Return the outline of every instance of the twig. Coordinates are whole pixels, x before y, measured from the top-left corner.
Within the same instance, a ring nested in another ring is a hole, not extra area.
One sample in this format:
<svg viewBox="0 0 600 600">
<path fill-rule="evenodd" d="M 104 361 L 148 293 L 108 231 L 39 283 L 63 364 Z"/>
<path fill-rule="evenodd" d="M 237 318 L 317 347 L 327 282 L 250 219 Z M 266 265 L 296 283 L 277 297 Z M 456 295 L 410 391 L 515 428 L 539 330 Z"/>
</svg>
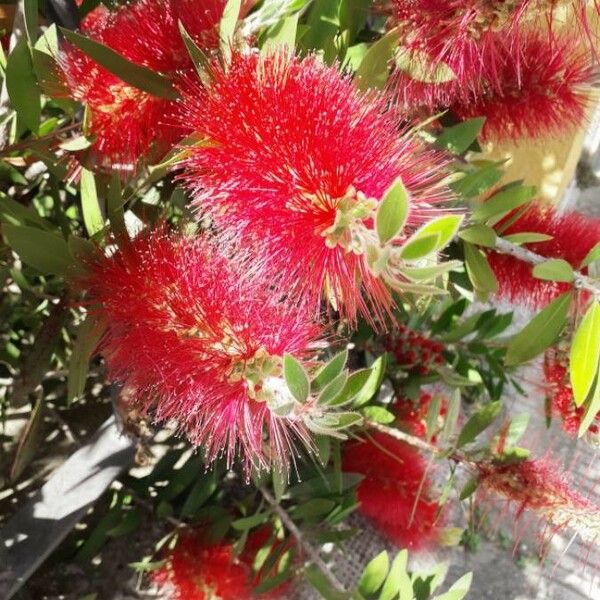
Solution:
<svg viewBox="0 0 600 600">
<path fill-rule="evenodd" d="M 502 238 L 497 237 L 495 247 L 492 249 L 498 253 L 510 255 L 522 261 L 534 265 L 538 265 L 550 259 Z M 590 292 L 596 297 L 600 297 L 600 283 L 595 281 L 587 276 L 578 271 L 574 271 L 574 287 L 577 289 L 584 289 Z"/>
<path fill-rule="evenodd" d="M 371 420 L 365 420 L 364 424 L 370 428 L 386 434 L 395 439 L 406 443 L 419 449 L 435 455 L 440 454 L 443 450 L 427 442 L 418 437 L 408 434 L 398 429 L 386 426 Z"/>
<path fill-rule="evenodd" d="M 317 566 L 335 590 L 341 593 L 348 593 L 342 584 L 327 566 L 318 553 L 304 538 L 302 533 L 286 511 L 264 487 L 259 487 L 260 491 L 264 498 L 281 520 L 286 528 L 287 528 L 305 552 L 309 557 L 313 564 Z"/>
</svg>

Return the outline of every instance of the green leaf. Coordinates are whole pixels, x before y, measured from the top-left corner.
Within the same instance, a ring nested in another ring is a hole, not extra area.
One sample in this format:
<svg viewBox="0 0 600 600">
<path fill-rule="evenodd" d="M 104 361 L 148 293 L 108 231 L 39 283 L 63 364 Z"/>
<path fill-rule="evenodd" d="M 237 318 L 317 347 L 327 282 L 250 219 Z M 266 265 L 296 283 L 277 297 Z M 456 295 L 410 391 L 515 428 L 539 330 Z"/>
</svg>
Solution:
<svg viewBox="0 0 600 600">
<path fill-rule="evenodd" d="M 470 497 L 470 496 L 474 494 L 479 484 L 479 480 L 478 476 L 472 476 L 463 487 L 460 493 L 459 498 L 461 501 L 466 499 Z"/>
<path fill-rule="evenodd" d="M 207 56 L 188 33 L 180 20 L 179 20 L 178 25 L 180 34 L 195 67 L 197 73 L 204 86 L 207 87 L 211 85 L 213 81 L 213 71 L 210 60 Z"/>
<path fill-rule="evenodd" d="M 456 389 L 449 400 L 447 412 L 444 421 L 444 425 L 440 437 L 442 442 L 446 442 L 454 432 L 460 412 L 460 407 L 461 395 L 460 390 Z"/>
<path fill-rule="evenodd" d="M 271 52 L 276 49 L 282 47 L 294 49 L 298 26 L 299 12 L 289 16 L 267 30 L 265 34 L 265 41 L 262 47 L 262 51 Z"/>
<path fill-rule="evenodd" d="M 35 405 L 24 428 L 20 434 L 15 455 L 12 464 L 10 472 L 10 481 L 14 482 L 18 480 L 25 469 L 34 457 L 42 441 L 43 427 L 44 400 L 42 397 Z"/>
<path fill-rule="evenodd" d="M 519 245 L 529 243 L 537 243 L 552 240 L 554 236 L 533 232 L 521 232 L 519 233 L 511 234 L 503 236 L 503 240 L 504 239 L 514 244 Z"/>
<path fill-rule="evenodd" d="M 341 406 L 350 402 L 355 398 L 368 383 L 372 370 L 370 369 L 362 369 L 351 374 L 348 378 L 344 387 L 338 396 L 333 399 L 329 404 L 336 406 Z"/>
<path fill-rule="evenodd" d="M 458 231 L 464 218 L 464 215 L 446 215 L 432 220 L 425 224 L 416 232 L 416 236 L 425 236 L 433 234 L 439 234 L 439 239 L 436 249 L 438 250 L 443 248 L 451 241 Z"/>
<path fill-rule="evenodd" d="M 584 259 L 581 264 L 581 268 L 588 266 L 592 263 L 596 261 L 600 260 L 600 241 L 591 249 Z"/>
<path fill-rule="evenodd" d="M 450 151 L 456 154 L 463 154 L 473 143 L 477 138 L 485 122 L 485 117 L 479 117 L 465 121 L 453 126 L 444 129 L 436 141 L 436 145 L 442 148 Z"/>
<path fill-rule="evenodd" d="M 94 174 L 86 168 L 82 168 L 81 176 L 80 189 L 82 212 L 83 218 L 87 233 L 91 237 L 104 229 L 104 220 L 98 199 Z"/>
<path fill-rule="evenodd" d="M 2 228 L 2 232 L 10 247 L 20 256 L 21 260 L 45 274 L 65 275 L 73 263 L 73 259 L 69 251 L 67 242 L 59 235 L 33 227 L 4 224 Z"/>
<path fill-rule="evenodd" d="M 89 368 L 89 361 L 101 338 L 105 330 L 104 324 L 92 315 L 88 314 L 83 322 L 78 327 L 76 340 L 74 344 L 69 364 L 69 369 L 67 387 L 67 401 L 70 402 L 74 399 L 83 395 L 86 380 Z"/>
<path fill-rule="evenodd" d="M 408 214 L 409 200 L 408 193 L 399 177 L 388 189 L 385 193 L 378 207 L 376 215 L 376 228 L 380 243 L 385 245 L 400 233 L 406 221 Z"/>
<path fill-rule="evenodd" d="M 243 531 L 251 529 L 266 522 L 269 517 L 269 512 L 260 512 L 251 516 L 238 519 L 233 521 L 231 525 L 235 530 L 239 531 Z"/>
<path fill-rule="evenodd" d="M 341 0 L 313 0 L 312 5 L 307 22 L 307 27 L 304 34 L 300 38 L 302 48 L 307 51 L 313 50 L 322 51 L 324 60 L 329 64 L 333 62 L 337 56 L 336 37 L 339 30 L 339 9 Z"/>
<path fill-rule="evenodd" d="M 512 366 L 526 362 L 537 356 L 555 342 L 564 327 L 573 296 L 572 292 L 567 292 L 555 299 L 530 321 L 527 326 L 514 336 L 509 343 L 505 360 L 506 366 Z"/>
<path fill-rule="evenodd" d="M 384 424 L 388 424 L 392 423 L 396 420 L 396 416 L 388 410 L 380 406 L 368 406 L 361 409 L 361 413 L 365 419 L 379 423 Z"/>
<path fill-rule="evenodd" d="M 425 83 L 436 84 L 446 83 L 457 78 L 451 67 L 442 61 L 432 62 L 428 53 L 418 49 L 410 49 L 403 47 L 398 47 L 394 54 L 395 65 L 398 70 L 404 73 L 413 80 Z"/>
<path fill-rule="evenodd" d="M 478 224 L 463 230 L 458 233 L 458 237 L 472 244 L 475 244 L 481 246 L 493 248 L 496 244 L 496 233 L 491 227 L 482 224 Z"/>
<path fill-rule="evenodd" d="M 37 38 L 38 24 L 38 0 L 24 0 L 23 2 L 25 26 L 27 39 L 31 48 L 35 43 Z"/>
<path fill-rule="evenodd" d="M 589 404 L 586 408 L 585 416 L 582 420 L 578 433 L 579 437 L 583 436 L 587 431 L 589 427 L 595 420 L 597 413 L 600 412 L 600 379 L 597 379 L 595 389 L 591 400 Z"/>
<path fill-rule="evenodd" d="M 496 401 L 487 404 L 477 412 L 471 416 L 460 432 L 457 442 L 457 447 L 461 447 L 475 440 L 476 437 L 492 424 L 500 412 L 502 405 L 501 401 Z"/>
<path fill-rule="evenodd" d="M 450 184 L 450 187 L 458 194 L 466 198 L 471 198 L 481 194 L 496 184 L 504 175 L 504 171 L 500 169 L 494 164 L 490 164 L 468 173 L 461 179 Z"/>
<path fill-rule="evenodd" d="M 400 600 L 413 600 L 413 590 L 411 580 L 407 572 L 408 552 L 404 549 L 398 553 L 394 559 L 380 594 L 379 600 L 393 600 L 397 598 Z"/>
<path fill-rule="evenodd" d="M 325 576 L 321 570 L 314 565 L 311 565 L 304 570 L 304 575 L 309 582 L 319 593 L 321 598 L 325 600 L 348 600 L 348 595 L 340 592 L 334 589 L 329 581 Z"/>
<path fill-rule="evenodd" d="M 40 92 L 36 76 L 34 72 L 32 59 L 26 38 L 22 36 L 8 57 L 5 79 L 7 91 L 13 108 L 15 109 L 20 131 L 28 129 L 37 134 L 41 112 Z"/>
<path fill-rule="evenodd" d="M 173 100 L 177 99 L 178 95 L 171 81 L 166 77 L 144 66 L 135 64 L 105 45 L 77 33 L 61 27 L 60 29 L 66 39 L 102 66 L 128 84 L 155 96 Z"/>
<path fill-rule="evenodd" d="M 369 9 L 371 4 L 371 0 L 342 0 L 339 11 L 340 31 L 347 31 L 349 35 L 349 42 L 352 43 L 365 24 L 369 13 Z"/>
<path fill-rule="evenodd" d="M 574 279 L 574 271 L 570 264 L 565 259 L 549 259 L 539 264 L 535 265 L 532 272 L 534 277 L 545 280 L 564 282 L 572 282 Z"/>
<path fill-rule="evenodd" d="M 220 48 L 227 64 L 230 62 L 231 55 L 233 44 L 233 40 L 236 26 L 239 18 L 241 6 L 241 0 L 228 0 L 224 8 L 222 17 L 219 24 L 219 30 Z"/>
<path fill-rule="evenodd" d="M 383 89 L 387 82 L 389 74 L 389 64 L 396 50 L 400 36 L 398 28 L 392 30 L 375 42 L 366 53 L 359 67 L 356 72 L 356 83 L 359 89 L 364 91 L 372 88 L 379 89 Z"/>
<path fill-rule="evenodd" d="M 401 270 L 403 274 L 410 279 L 417 281 L 427 281 L 433 279 L 450 271 L 457 270 L 462 267 L 462 262 L 457 260 L 452 260 L 428 267 L 406 267 Z"/>
<path fill-rule="evenodd" d="M 427 411 L 426 422 L 426 441 L 430 442 L 437 428 L 438 424 L 438 419 L 440 414 L 441 404 L 441 398 L 439 394 L 435 394 L 432 399 L 430 403 Z"/>
<path fill-rule="evenodd" d="M 493 217 L 507 213 L 516 208 L 530 201 L 536 194 L 537 190 L 535 186 L 512 186 L 494 194 L 491 198 L 484 203 L 476 207 L 472 215 L 473 219 L 479 221 L 485 221 Z"/>
<path fill-rule="evenodd" d="M 524 434 L 528 426 L 530 415 L 526 413 L 515 416 L 511 419 L 505 439 L 505 447 L 509 448 L 517 444 Z"/>
<path fill-rule="evenodd" d="M 348 357 L 348 351 L 345 349 L 336 355 L 318 371 L 316 376 L 313 381 L 313 385 L 317 390 L 322 388 L 340 374 L 343 370 L 346 364 Z"/>
<path fill-rule="evenodd" d="M 366 596 L 376 593 L 382 586 L 388 573 L 389 565 L 389 559 L 387 551 L 383 551 L 379 554 L 368 563 L 364 570 L 359 583 L 359 591 Z"/>
<path fill-rule="evenodd" d="M 284 377 L 290 391 L 296 400 L 302 403 L 306 401 L 310 392 L 310 383 L 308 375 L 302 364 L 291 355 L 286 353 L 283 360 L 283 365 Z"/>
<path fill-rule="evenodd" d="M 453 584 L 449 590 L 441 595 L 436 596 L 431 600 L 463 600 L 469 591 L 472 581 L 472 573 L 467 573 Z"/>
<path fill-rule="evenodd" d="M 424 257 L 434 252 L 439 245 L 440 236 L 437 232 L 429 235 L 417 236 L 413 235 L 403 246 L 400 253 L 402 257 L 407 260 L 416 260 Z"/>
<path fill-rule="evenodd" d="M 193 517 L 198 510 L 202 507 L 215 492 L 218 487 L 218 473 L 214 469 L 210 474 L 208 478 L 203 477 L 195 483 L 189 492 L 181 509 L 181 516 L 186 517 Z"/>
<path fill-rule="evenodd" d="M 490 266 L 484 253 L 476 247 L 468 243 L 464 243 L 464 249 L 465 265 L 470 279 L 475 289 L 484 294 L 497 292 L 498 284 L 493 271 Z"/>
<path fill-rule="evenodd" d="M 370 401 L 375 396 L 381 385 L 385 372 L 387 361 L 385 354 L 376 359 L 370 367 L 371 372 L 367 381 L 354 400 L 354 406 L 358 407 Z"/>
<path fill-rule="evenodd" d="M 576 331 L 573 337 L 570 354 L 570 377 L 575 404 L 580 407 L 585 401 L 591 389 L 598 372 L 600 361 L 600 302 L 596 300 L 591 304 Z"/>
<path fill-rule="evenodd" d="M 292 514 L 294 519 L 301 519 L 312 518 L 326 515 L 331 512 L 336 505 L 335 501 L 329 499 L 319 498 L 313 498 L 293 509 Z"/>
<path fill-rule="evenodd" d="M 329 403 L 336 398 L 343 389 L 346 383 L 348 377 L 346 373 L 342 372 L 324 387 L 320 394 L 318 399 L 318 403 L 325 405 Z"/>
</svg>

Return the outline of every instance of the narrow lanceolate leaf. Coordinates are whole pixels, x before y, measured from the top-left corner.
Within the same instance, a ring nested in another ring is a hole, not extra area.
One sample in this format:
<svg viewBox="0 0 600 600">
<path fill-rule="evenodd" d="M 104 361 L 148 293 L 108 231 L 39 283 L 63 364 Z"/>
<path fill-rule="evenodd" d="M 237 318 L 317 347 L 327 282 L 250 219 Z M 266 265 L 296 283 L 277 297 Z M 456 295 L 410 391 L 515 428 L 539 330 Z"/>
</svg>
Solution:
<svg viewBox="0 0 600 600">
<path fill-rule="evenodd" d="M 527 326 L 513 337 L 508 347 L 505 362 L 506 366 L 511 366 L 523 363 L 534 358 L 555 342 L 564 327 L 573 295 L 572 292 L 567 292 L 557 298 L 547 306 L 537 315 L 532 320 Z"/>
<path fill-rule="evenodd" d="M 436 233 L 420 236 L 413 236 L 405 243 L 400 252 L 402 258 L 406 260 L 416 260 L 424 257 L 435 251 L 439 244 L 440 235 Z"/>
<path fill-rule="evenodd" d="M 356 72 L 356 81 L 357 85 L 360 90 L 366 90 L 372 88 L 379 89 L 383 89 L 387 82 L 389 74 L 389 62 L 393 57 L 396 50 L 400 34 L 399 29 L 393 29 L 388 33 L 373 44 L 366 53 L 359 67 Z"/>
<path fill-rule="evenodd" d="M 457 447 L 460 447 L 475 440 L 476 437 L 492 424 L 500 412 L 502 405 L 500 401 L 496 401 L 488 404 L 471 416 L 460 432 L 457 442 Z"/>
<path fill-rule="evenodd" d="M 308 398 L 310 391 L 310 382 L 307 374 L 302 364 L 289 354 L 285 354 L 283 362 L 285 380 L 291 393 L 298 402 L 303 402 Z"/>
<path fill-rule="evenodd" d="M 383 551 L 370 561 L 367 565 L 363 573 L 359 583 L 359 591 L 364 595 L 369 596 L 376 593 L 383 584 L 388 573 L 389 565 L 389 559 L 387 551 Z"/>
<path fill-rule="evenodd" d="M 590 306 L 573 337 L 570 354 L 570 378 L 575 402 L 577 406 L 581 406 L 585 401 L 591 389 L 598 372 L 600 360 L 600 302 L 596 300 Z"/>
<path fill-rule="evenodd" d="M 413 600 L 413 589 L 411 579 L 407 573 L 408 553 L 406 548 L 397 554 L 393 562 L 380 594 L 379 600 Z"/>
<path fill-rule="evenodd" d="M 491 227 L 482 224 L 478 224 L 467 228 L 459 232 L 458 236 L 467 242 L 481 246 L 494 248 L 496 241 L 496 233 Z"/>
<path fill-rule="evenodd" d="M 587 407 L 585 415 L 581 423 L 578 433 L 580 437 L 585 434 L 590 426 L 595 420 L 596 415 L 600 412 L 600 381 L 597 380 L 592 399 Z"/>
<path fill-rule="evenodd" d="M 548 241 L 553 239 L 553 236 L 539 233 L 535 232 L 521 232 L 519 233 L 511 234 L 503 236 L 504 239 L 515 244 L 520 245 L 526 243 L 532 243 Z"/>
<path fill-rule="evenodd" d="M 485 122 L 485 117 L 477 117 L 479 118 L 470 119 L 451 127 L 445 128 L 436 141 L 436 145 L 457 154 L 462 154 L 470 147 L 477 138 Z"/>
<path fill-rule="evenodd" d="M 535 278 L 546 280 L 561 282 L 572 282 L 574 279 L 574 272 L 572 267 L 568 262 L 563 259 L 550 259 L 533 267 L 533 274 Z"/>
<path fill-rule="evenodd" d="M 50 274 L 65 275 L 74 262 L 68 248 L 67 242 L 59 235 L 33 227 L 4 224 L 2 228 L 2 232 L 9 245 L 19 256 L 23 262 L 35 268 L 44 274 Z"/>
<path fill-rule="evenodd" d="M 463 600 L 468 594 L 472 581 L 472 573 L 467 573 L 458 580 L 450 587 L 448 591 L 440 595 L 433 597 L 432 600 Z"/>
<path fill-rule="evenodd" d="M 484 253 L 476 247 L 468 243 L 464 243 L 464 253 L 466 269 L 473 286 L 476 290 L 485 294 L 497 292 L 498 284 L 493 271 L 490 266 Z"/>
<path fill-rule="evenodd" d="M 10 472 L 10 480 L 13 482 L 19 479 L 21 475 L 34 456 L 36 451 L 39 447 L 41 440 L 41 436 L 43 429 L 43 420 L 44 400 L 40 399 L 35 406 L 23 431 L 20 437 L 15 457 Z"/>
<path fill-rule="evenodd" d="M 385 354 L 376 359 L 371 366 L 371 372 L 366 382 L 354 400 L 354 406 L 357 407 L 367 403 L 373 398 L 380 388 L 385 372 L 387 359 Z"/>
<path fill-rule="evenodd" d="M 489 219 L 509 212 L 514 209 L 527 203 L 535 196 L 537 189 L 533 186 L 513 186 L 502 190 L 493 195 L 490 199 L 476 208 L 473 212 L 473 219 L 479 221 L 484 221 Z"/>
<path fill-rule="evenodd" d="M 104 220 L 99 204 L 94 174 L 83 167 L 81 175 L 80 189 L 82 212 L 83 218 L 87 233 L 91 237 L 104 229 Z"/>
<path fill-rule="evenodd" d="M 390 241 L 400 233 L 406 221 L 408 215 L 409 203 L 408 193 L 399 177 L 390 187 L 386 192 L 378 207 L 376 217 L 376 228 L 380 243 L 384 245 Z"/>
<path fill-rule="evenodd" d="M 337 354 L 319 370 L 313 381 L 313 386 L 317 389 L 321 389 L 330 382 L 342 372 L 346 364 L 348 357 L 348 350 L 344 350 Z"/>
<path fill-rule="evenodd" d="M 88 314 L 84 322 L 79 326 L 69 365 L 69 369 L 67 391 L 67 401 L 71 401 L 76 398 L 82 396 L 89 368 L 89 363 L 93 353 L 97 346 L 103 334 L 105 328 L 103 323 L 89 314 Z"/>
<path fill-rule="evenodd" d="M 180 33 L 182 38 L 202 83 L 206 86 L 210 85 L 213 79 L 213 73 L 210 60 L 203 51 L 199 48 L 195 42 L 185 29 L 180 20 L 178 24 Z"/>
<path fill-rule="evenodd" d="M 329 403 L 336 406 L 342 406 L 352 401 L 358 395 L 368 382 L 372 372 L 372 369 L 364 369 L 352 373 L 348 378 L 342 391 Z"/>
<path fill-rule="evenodd" d="M 41 112 L 40 92 L 34 71 L 31 54 L 28 47 L 27 40 L 23 37 L 19 41 L 10 54 L 8 58 L 5 75 L 6 87 L 12 106 L 16 112 L 18 125 L 21 130 L 28 129 L 37 133 Z"/>
<path fill-rule="evenodd" d="M 227 63 L 230 61 L 235 29 L 239 17 L 241 6 L 241 0 L 228 0 L 224 8 L 222 17 L 219 26 L 219 34 L 221 51 Z"/>
<path fill-rule="evenodd" d="M 299 13 L 296 13 L 284 19 L 268 30 L 265 41 L 262 47 L 262 51 L 270 52 L 277 48 L 282 47 L 294 49 L 298 26 Z"/>
<path fill-rule="evenodd" d="M 589 252 L 584 259 L 581 264 L 581 268 L 588 266 L 592 263 L 596 261 L 600 260 L 600 242 L 594 246 Z"/>
<path fill-rule="evenodd" d="M 132 86 L 156 96 L 172 100 L 177 99 L 178 95 L 170 80 L 166 77 L 144 66 L 135 64 L 108 47 L 78 33 L 61 28 L 61 31 L 67 40 L 73 44 L 113 74 Z"/>
<path fill-rule="evenodd" d="M 446 215 L 432 220 L 424 225 L 418 230 L 417 237 L 435 234 L 439 235 L 439 239 L 435 250 L 442 250 L 454 237 L 459 229 L 464 217 L 463 215 Z"/>
</svg>

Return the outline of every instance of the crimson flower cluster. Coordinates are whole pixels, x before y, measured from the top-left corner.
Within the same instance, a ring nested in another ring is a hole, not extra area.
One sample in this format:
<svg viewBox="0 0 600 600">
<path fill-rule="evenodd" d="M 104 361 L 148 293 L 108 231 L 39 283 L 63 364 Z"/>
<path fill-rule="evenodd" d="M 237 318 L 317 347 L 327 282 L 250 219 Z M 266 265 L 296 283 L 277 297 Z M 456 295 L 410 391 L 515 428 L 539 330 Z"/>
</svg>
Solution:
<svg viewBox="0 0 600 600">
<path fill-rule="evenodd" d="M 521 462 L 504 464 L 478 463 L 476 467 L 478 472 L 480 489 L 486 492 L 491 492 L 502 497 L 517 507 L 517 516 L 530 509 L 547 522 L 553 533 L 568 527 L 578 532 L 583 540 L 591 543 L 596 542 L 600 533 L 600 511 L 596 505 L 574 490 L 560 465 L 547 458 L 538 460 L 526 460 Z"/>
<path fill-rule="evenodd" d="M 224 242 L 235 240 L 252 249 L 263 267 L 272 273 L 272 284 L 316 307 L 323 297 L 329 298 L 342 315 L 354 322 L 359 313 L 368 319 L 382 320 L 394 306 L 388 288 L 368 268 L 366 253 L 372 237 L 372 217 L 375 207 L 391 184 L 399 177 L 410 194 L 409 230 L 436 215 L 452 196 L 445 184 L 447 159 L 429 148 L 401 124 L 401 115 L 389 109 L 384 95 L 360 93 L 349 76 L 342 75 L 336 66 L 328 66 L 312 55 L 302 60 L 283 51 L 265 55 L 236 53 L 227 71 L 215 66 L 208 91 L 198 82 L 187 90 L 181 102 L 181 119 L 192 127 L 206 142 L 193 147 L 183 165 L 183 177 L 197 208 L 213 218 Z"/>
<path fill-rule="evenodd" d="M 546 235 L 552 238 L 545 241 L 524 244 L 525 247 L 549 259 L 554 258 L 564 259 L 577 269 L 587 255 L 600 241 L 600 219 L 589 218 L 577 212 L 559 213 L 549 207 L 538 204 L 530 207 L 506 228 L 516 215 L 512 213 L 496 226 L 504 236 L 518 233 L 533 232 Z M 534 308 L 540 308 L 571 288 L 569 283 L 541 280 L 534 277 L 532 273 L 532 266 L 511 256 L 490 252 L 487 257 L 498 281 L 498 295 L 510 301 L 528 305 Z"/>
<path fill-rule="evenodd" d="M 172 100 L 158 97 L 127 84 L 73 45 L 65 42 L 60 59 L 61 75 L 72 97 L 86 104 L 89 112 L 89 132 L 95 139 L 94 149 L 102 166 L 121 164 L 122 168 L 131 168 L 144 155 L 160 157 L 182 137 L 181 131 L 174 128 L 166 121 L 174 105 Z M 218 45 L 217 25 L 222 15 L 225 0 L 138 0 L 111 11 L 105 8 L 97 8 L 82 22 L 81 31 L 88 37 L 107 46 L 137 65 L 147 67 L 168 77 L 176 84 L 193 69 L 193 64 L 180 34 L 178 24 L 179 20 L 199 47 L 209 51 Z"/>
<path fill-rule="evenodd" d="M 296 443 L 310 447 L 310 438 L 302 417 L 311 405 L 295 403 L 282 377 L 282 358 L 287 352 L 301 359 L 311 359 L 322 331 L 306 309 L 279 302 L 262 281 L 240 276 L 239 263 L 244 258 L 239 254 L 234 264 L 204 238 L 169 235 L 160 230 L 140 234 L 132 241 L 126 241 L 110 256 L 101 254 L 88 265 L 88 274 L 77 283 L 87 292 L 90 310 L 106 323 L 107 330 L 99 348 L 106 362 L 110 379 L 123 384 L 135 409 L 152 412 L 158 421 L 174 420 L 194 445 L 202 445 L 208 462 L 225 453 L 229 465 L 239 452 L 248 470 L 284 466 L 294 458 Z"/>
<path fill-rule="evenodd" d="M 562 427 L 569 435 L 574 436 L 578 434 L 582 420 L 585 414 L 585 406 L 576 407 L 573 392 L 569 379 L 568 362 L 566 353 L 558 348 L 551 348 L 545 352 L 543 369 L 549 416 L 555 416 L 561 419 Z M 588 432 L 596 436 L 600 430 L 598 425 L 594 423 L 588 428 Z M 596 416 L 596 420 L 600 421 L 600 412 Z"/>
<path fill-rule="evenodd" d="M 581 29 L 570 30 L 552 26 L 554 3 L 534 0 L 518 0 L 514 2 L 483 2 L 479 0 L 394 0 L 395 14 L 399 23 L 401 49 L 400 56 L 409 57 L 401 62 L 419 66 L 426 76 L 415 76 L 409 69 L 398 68 L 390 83 L 400 104 L 414 111 L 422 107 L 432 111 L 448 108 L 460 119 L 485 116 L 486 120 L 482 133 L 483 139 L 501 140 L 558 135 L 581 123 L 591 102 L 590 94 L 597 77 L 593 54 L 584 40 Z M 589 33 L 584 3 L 575 2 L 577 15 L 584 31 Z"/>
<path fill-rule="evenodd" d="M 237 557 L 233 545 L 225 541 L 210 543 L 203 531 L 190 531 L 181 535 L 174 550 L 168 555 L 165 565 L 153 574 L 153 579 L 168 596 L 169 600 L 211 600 L 217 598 L 221 600 L 249 600 L 254 597 L 263 599 L 276 598 L 285 590 L 285 585 L 278 586 L 267 593 L 256 595 L 253 590 L 267 573 L 253 573 L 252 565 L 257 552 L 270 538 L 270 528 L 266 527 L 252 531 L 249 536 L 243 552 Z M 282 542 L 275 541 L 271 548 L 272 553 L 277 551 Z M 275 569 L 280 561 L 275 561 Z"/>
<path fill-rule="evenodd" d="M 421 375 L 427 375 L 435 365 L 443 364 L 445 359 L 443 355 L 444 347 L 441 343 L 436 341 L 409 327 L 403 323 L 400 323 L 395 326 L 394 334 L 387 337 L 384 343 L 385 350 L 391 353 L 400 367 L 408 371 L 417 373 Z"/>
<path fill-rule="evenodd" d="M 361 512 L 387 537 L 402 547 L 421 548 L 435 541 L 438 536 L 443 518 L 440 514 L 442 508 L 431 497 L 431 484 L 427 476 L 425 459 L 414 448 L 383 433 L 377 433 L 371 440 L 347 443 L 344 448 L 343 461 L 343 471 L 361 473 L 364 477 L 359 486 L 357 492 Z"/>
</svg>

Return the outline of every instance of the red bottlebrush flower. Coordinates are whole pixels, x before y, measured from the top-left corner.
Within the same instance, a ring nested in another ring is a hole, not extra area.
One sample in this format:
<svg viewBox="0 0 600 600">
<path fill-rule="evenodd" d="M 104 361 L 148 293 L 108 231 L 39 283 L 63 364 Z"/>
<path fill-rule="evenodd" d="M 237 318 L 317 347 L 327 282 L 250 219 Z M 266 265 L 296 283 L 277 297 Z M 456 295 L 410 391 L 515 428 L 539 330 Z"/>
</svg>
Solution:
<svg viewBox="0 0 600 600">
<path fill-rule="evenodd" d="M 386 338 L 384 342 L 385 350 L 393 354 L 397 364 L 405 370 L 416 374 L 427 375 L 433 367 L 444 362 L 443 352 L 444 348 L 442 344 L 416 331 L 408 328 L 405 324 L 401 323 L 396 326 L 394 333 Z"/>
<path fill-rule="evenodd" d="M 476 467 L 478 472 L 480 489 L 496 494 L 517 505 L 519 514 L 526 510 L 534 511 L 547 522 L 554 532 L 568 527 L 576 531 L 584 541 L 597 543 L 600 535 L 600 508 L 573 490 L 573 486 L 564 474 L 561 466 L 548 459 L 542 460 L 528 460 L 516 463 L 508 464 L 478 463 Z"/>
<path fill-rule="evenodd" d="M 316 303 L 325 295 L 333 299 L 342 314 L 353 321 L 359 311 L 368 318 L 383 318 L 392 304 L 390 293 L 369 268 L 365 254 L 373 210 L 389 186 L 400 176 L 410 195 L 409 227 L 420 223 L 437 212 L 435 207 L 451 196 L 444 184 L 446 159 L 428 149 L 399 124 L 399 117 L 387 108 L 384 96 L 359 93 L 350 78 L 312 56 L 302 60 L 285 53 L 267 55 L 236 55 L 227 73 L 217 69 L 211 89 L 205 94 L 199 88 L 189 90 L 182 103 L 182 117 L 211 142 L 193 148 L 185 164 L 184 178 L 197 206 L 211 215 L 225 235 L 253 245 L 284 288 Z"/>
<path fill-rule="evenodd" d="M 402 547 L 418 548 L 435 541 L 439 531 L 438 504 L 429 498 L 430 491 L 426 477 L 426 463 L 420 454 L 412 447 L 385 434 L 379 433 L 373 436 L 373 441 L 347 443 L 344 448 L 343 461 L 343 471 L 359 473 L 365 476 L 359 485 L 357 493 L 361 512 L 367 516 L 382 533 Z"/>
<path fill-rule="evenodd" d="M 201 532 L 184 533 L 179 539 L 176 546 L 167 559 L 166 564 L 154 573 L 153 580 L 167 592 L 169 600 L 249 600 L 255 597 L 264 599 L 279 597 L 285 586 L 279 586 L 267 593 L 257 595 L 253 593 L 253 588 L 260 583 L 261 575 L 253 573 L 252 566 L 257 551 L 268 541 L 270 534 L 269 528 L 263 528 L 252 532 L 249 536 L 243 553 L 236 558 L 233 546 L 225 542 L 211 543 L 205 540 Z M 276 540 L 271 551 L 273 552 L 282 542 Z"/>
<path fill-rule="evenodd" d="M 165 121 L 173 105 L 172 101 L 154 96 L 124 82 L 71 44 L 65 43 L 60 59 L 63 80 L 73 98 L 85 104 L 90 112 L 90 132 L 95 138 L 94 148 L 100 160 L 108 167 L 114 163 L 130 168 L 141 157 L 150 154 L 160 158 L 182 135 Z M 216 47 L 218 40 L 216 28 L 223 11 L 225 0 L 138 0 L 111 11 L 105 9 L 96 11 L 82 22 L 82 32 L 92 39 L 102 43 L 137 64 L 159 72 L 177 82 L 181 71 L 193 69 L 193 64 L 180 35 L 178 25 L 179 20 L 199 46 L 205 49 Z"/>
<path fill-rule="evenodd" d="M 561 419 L 563 429 L 571 436 L 577 435 L 585 412 L 585 406 L 576 407 L 573 392 L 569 379 L 568 362 L 567 353 L 557 348 L 551 348 L 545 352 L 543 369 L 546 387 L 549 416 L 556 416 Z M 587 431 L 594 437 L 599 431 L 598 424 L 592 424 Z M 596 416 L 596 420 L 600 420 L 600 411 Z"/>
<path fill-rule="evenodd" d="M 169 235 L 160 231 L 141 234 L 108 257 L 102 256 L 90 264 L 88 274 L 76 284 L 88 293 L 88 305 L 106 324 L 107 330 L 99 349 L 105 359 L 110 380 L 121 382 L 131 393 L 133 408 L 151 412 L 158 421 L 173 419 L 193 444 L 203 446 L 208 461 L 224 454 L 230 464 L 239 453 L 248 472 L 250 468 L 285 467 L 295 457 L 294 446 L 298 441 L 307 447 L 312 446 L 303 418 L 310 413 L 312 399 L 303 404 L 295 403 L 282 377 L 282 356 L 287 352 L 301 359 L 309 356 L 321 331 L 304 309 L 281 305 L 263 282 L 242 277 L 239 254 L 234 265 L 204 239 Z"/>
<path fill-rule="evenodd" d="M 534 232 L 552 236 L 551 240 L 527 244 L 525 247 L 547 258 L 557 258 L 564 259 L 577 269 L 588 253 L 600 240 L 600 219 L 590 218 L 575 212 L 560 214 L 550 208 L 538 204 L 532 206 L 512 224 L 502 231 L 503 235 L 528 232 Z M 506 299 L 536 308 L 540 308 L 571 288 L 569 283 L 554 282 L 537 279 L 532 274 L 532 266 L 511 256 L 490 252 L 488 256 L 490 264 L 497 278 L 499 286 L 498 295 Z M 498 227 L 502 227 L 506 220 L 499 223 Z"/>
<path fill-rule="evenodd" d="M 583 123 L 591 101 L 591 92 L 598 75 L 593 67 L 593 57 L 577 35 L 568 33 L 552 34 L 536 30 L 528 30 L 506 36 L 501 32 L 495 35 L 495 56 L 485 62 L 476 82 L 471 86 L 466 96 L 460 95 L 450 106 L 450 110 L 461 119 L 483 116 L 487 119 L 481 133 L 483 139 L 504 140 L 508 139 L 537 138 L 562 134 Z"/>
</svg>

